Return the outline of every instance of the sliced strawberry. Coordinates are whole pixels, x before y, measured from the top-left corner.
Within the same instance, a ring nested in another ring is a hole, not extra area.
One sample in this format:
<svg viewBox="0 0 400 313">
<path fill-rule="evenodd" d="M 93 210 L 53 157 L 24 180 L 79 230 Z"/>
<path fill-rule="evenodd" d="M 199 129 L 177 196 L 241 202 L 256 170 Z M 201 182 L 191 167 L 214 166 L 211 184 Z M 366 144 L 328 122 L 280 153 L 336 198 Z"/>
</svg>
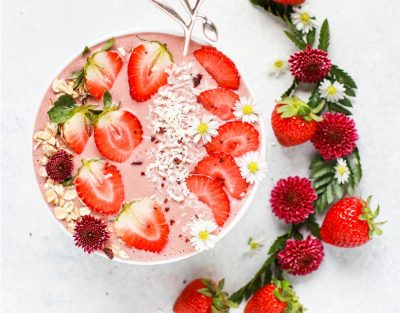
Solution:
<svg viewBox="0 0 400 313">
<path fill-rule="evenodd" d="M 207 176 L 201 175 L 190 175 L 186 180 L 186 184 L 189 190 L 196 195 L 198 199 L 206 204 L 212 211 L 215 221 L 219 226 L 223 226 L 230 213 L 230 203 L 228 198 L 226 194 L 219 183 L 215 180 Z"/>
<path fill-rule="evenodd" d="M 168 242 L 169 228 L 162 211 L 159 207 L 156 206 L 153 200 L 146 198 L 144 199 L 124 204 L 123 209 L 115 221 L 114 226 L 117 234 L 126 245 L 142 250 L 154 252 L 161 252 Z"/>
<path fill-rule="evenodd" d="M 233 121 L 223 124 L 218 130 L 218 136 L 213 137 L 211 142 L 205 146 L 209 154 L 213 154 L 221 152 L 224 152 L 234 157 L 239 157 L 250 151 L 258 150 L 259 144 L 259 133 L 254 126 L 248 123 L 239 121 Z"/>
<path fill-rule="evenodd" d="M 226 188 L 233 197 L 238 199 L 242 198 L 247 190 L 249 185 L 246 181 L 241 175 L 240 170 L 235 161 L 233 157 L 223 152 L 206 157 L 199 162 L 194 171 L 196 174 L 200 174 L 212 177 L 218 182 L 225 188 Z"/>
<path fill-rule="evenodd" d="M 107 159 L 117 162 L 122 162 L 128 159 L 132 153 L 132 152 L 141 142 L 143 133 L 141 124 L 137 117 L 128 111 L 122 110 L 113 110 L 101 115 L 96 124 L 94 130 L 94 137 L 96 145 L 100 153 Z"/>
<path fill-rule="evenodd" d="M 216 88 L 214 89 L 204 91 L 198 96 L 197 101 L 202 104 L 205 109 L 206 109 L 214 115 L 218 116 L 221 120 L 228 120 L 236 118 L 233 114 L 233 109 L 235 105 L 239 100 L 239 96 L 231 90 L 222 88 Z"/>
<path fill-rule="evenodd" d="M 85 79 L 85 84 L 88 91 L 92 96 L 98 99 L 101 99 L 105 91 L 111 89 L 114 82 L 122 67 L 123 63 L 117 52 L 113 51 L 100 51 L 95 53 L 90 57 L 88 58 L 87 62 L 84 67 Z"/>
<path fill-rule="evenodd" d="M 63 136 L 65 141 L 71 150 L 72 149 L 75 153 L 79 154 L 83 151 L 89 138 L 90 134 L 89 121 L 85 114 L 85 109 L 77 112 L 69 119 L 63 124 L 62 129 Z"/>
<path fill-rule="evenodd" d="M 136 47 L 131 54 L 128 66 L 128 77 L 131 97 L 136 101 L 143 102 L 151 98 L 151 96 L 157 92 L 160 87 L 166 84 L 169 76 L 166 70 L 171 66 L 173 61 L 172 56 L 165 45 L 155 41 L 148 41 Z"/>
<path fill-rule="evenodd" d="M 220 87 L 237 90 L 240 84 L 240 76 L 238 71 L 234 63 L 225 55 L 214 47 L 205 46 L 193 52 L 197 60 L 216 81 Z"/>
<path fill-rule="evenodd" d="M 83 164 L 79 170 L 78 174 L 75 181 L 76 189 L 79 197 L 89 208 L 98 213 L 110 215 L 114 214 L 118 212 L 124 199 L 124 187 L 120 173 L 116 167 L 102 160 L 90 160 L 82 159 Z"/>
</svg>

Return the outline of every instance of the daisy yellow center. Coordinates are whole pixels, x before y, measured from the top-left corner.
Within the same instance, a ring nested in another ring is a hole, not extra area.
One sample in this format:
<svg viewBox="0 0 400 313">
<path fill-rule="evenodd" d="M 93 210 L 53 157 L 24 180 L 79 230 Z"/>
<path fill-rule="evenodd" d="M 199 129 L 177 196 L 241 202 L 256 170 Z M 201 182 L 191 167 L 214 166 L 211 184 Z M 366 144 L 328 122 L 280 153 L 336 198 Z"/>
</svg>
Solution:
<svg viewBox="0 0 400 313">
<path fill-rule="evenodd" d="M 259 168 L 258 163 L 256 162 L 250 162 L 248 165 L 248 169 L 250 173 L 254 174 L 258 172 Z"/>
<path fill-rule="evenodd" d="M 327 93 L 330 95 L 335 95 L 337 92 L 336 88 L 332 85 L 327 88 Z"/>
<path fill-rule="evenodd" d="M 250 247 L 251 250 L 254 250 L 258 248 L 259 244 L 256 242 L 251 242 Z"/>
<path fill-rule="evenodd" d="M 342 176 L 344 175 L 346 171 L 346 167 L 342 165 L 340 166 L 339 166 L 337 170 L 340 175 Z"/>
<path fill-rule="evenodd" d="M 278 69 L 282 68 L 284 64 L 285 63 L 281 60 L 276 60 L 274 63 L 274 67 Z"/>
<path fill-rule="evenodd" d="M 311 18 L 309 14 L 305 12 L 304 12 L 300 14 L 300 20 L 303 22 L 301 23 L 307 24 L 309 23 Z"/>
<path fill-rule="evenodd" d="M 201 231 L 200 231 L 198 235 L 199 239 L 203 241 L 207 240 L 209 236 L 209 232 L 205 230 Z"/>
<path fill-rule="evenodd" d="M 254 113 L 253 108 L 250 104 L 245 104 L 244 106 L 243 104 L 242 112 L 246 115 L 250 115 Z"/>
<path fill-rule="evenodd" d="M 198 126 L 197 131 L 198 129 L 198 133 L 202 135 L 207 133 L 208 132 L 208 128 L 209 128 L 207 124 L 205 123 L 200 123 Z"/>
</svg>

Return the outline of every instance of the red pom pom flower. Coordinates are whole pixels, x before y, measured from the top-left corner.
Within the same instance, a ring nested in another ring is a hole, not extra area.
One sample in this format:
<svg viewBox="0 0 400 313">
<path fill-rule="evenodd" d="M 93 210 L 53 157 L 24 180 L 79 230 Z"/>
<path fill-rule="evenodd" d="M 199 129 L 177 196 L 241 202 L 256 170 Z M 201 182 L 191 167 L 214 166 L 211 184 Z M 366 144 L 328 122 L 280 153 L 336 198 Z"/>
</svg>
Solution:
<svg viewBox="0 0 400 313">
<path fill-rule="evenodd" d="M 318 49 L 313 49 L 308 45 L 305 50 L 295 53 L 289 58 L 290 68 L 291 74 L 299 81 L 305 83 L 315 83 L 321 80 L 326 77 L 330 70 L 332 66 L 331 62 L 326 51 Z"/>
<path fill-rule="evenodd" d="M 73 163 L 72 155 L 64 150 L 60 150 L 50 157 L 46 164 L 45 168 L 48 176 L 54 181 L 59 183 L 71 178 L 72 177 Z"/>
<path fill-rule="evenodd" d="M 332 160 L 347 156 L 353 151 L 356 146 L 356 142 L 358 139 L 358 135 L 355 126 L 354 120 L 341 113 L 332 113 L 326 112 L 323 121 L 319 122 L 315 133 L 311 141 L 316 149 L 323 158 L 325 160 Z"/>
<path fill-rule="evenodd" d="M 315 191 L 312 187 L 309 179 L 296 176 L 294 177 L 289 177 L 286 179 L 280 179 L 271 192 L 270 204 L 275 215 L 287 223 L 295 223 L 295 224 L 303 222 L 307 219 L 310 214 L 314 212 L 313 203 L 317 198 Z"/>
<path fill-rule="evenodd" d="M 308 236 L 305 240 L 301 240 L 289 239 L 286 244 L 285 248 L 277 254 L 278 262 L 282 269 L 293 275 L 306 275 L 318 269 L 324 257 L 323 246 L 322 242 L 319 240 L 310 236 Z"/>
<path fill-rule="evenodd" d="M 90 254 L 95 251 L 104 249 L 104 245 L 106 241 L 109 237 L 109 233 L 106 229 L 106 224 L 102 220 L 98 219 L 91 215 L 87 215 L 82 217 L 82 219 L 76 223 L 74 237 L 76 247 L 81 247 L 84 251 Z"/>
</svg>

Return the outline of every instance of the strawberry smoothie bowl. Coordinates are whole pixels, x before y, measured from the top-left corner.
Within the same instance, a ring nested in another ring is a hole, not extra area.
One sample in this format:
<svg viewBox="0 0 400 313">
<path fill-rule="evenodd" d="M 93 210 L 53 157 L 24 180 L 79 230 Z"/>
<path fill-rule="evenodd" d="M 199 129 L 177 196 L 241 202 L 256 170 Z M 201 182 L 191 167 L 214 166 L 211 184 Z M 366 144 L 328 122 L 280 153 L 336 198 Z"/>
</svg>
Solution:
<svg viewBox="0 0 400 313">
<path fill-rule="evenodd" d="M 261 114 L 233 61 L 217 49 L 198 40 L 192 40 L 186 57 L 181 54 L 184 38 L 170 33 L 140 32 L 118 36 L 87 48 L 59 73 L 46 92 L 36 118 L 33 139 L 33 164 L 40 190 L 54 217 L 73 238 L 76 246 L 88 253 L 97 253 L 119 261 L 136 264 L 155 264 L 176 261 L 214 247 L 216 241 L 229 231 L 244 213 L 255 193 L 258 183 L 265 175 L 266 165 L 264 161 L 265 140 Z"/>
</svg>

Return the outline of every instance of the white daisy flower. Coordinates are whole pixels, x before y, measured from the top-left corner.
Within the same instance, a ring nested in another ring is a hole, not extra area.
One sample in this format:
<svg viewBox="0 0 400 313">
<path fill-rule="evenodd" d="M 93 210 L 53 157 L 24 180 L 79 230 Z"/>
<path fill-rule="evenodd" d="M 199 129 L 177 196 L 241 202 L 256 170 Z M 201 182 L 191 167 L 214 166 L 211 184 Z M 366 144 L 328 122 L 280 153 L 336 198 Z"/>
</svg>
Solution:
<svg viewBox="0 0 400 313">
<path fill-rule="evenodd" d="M 335 174 L 334 176 L 337 181 L 341 184 L 347 183 L 349 178 L 350 172 L 349 168 L 348 168 L 346 160 L 342 159 L 344 158 L 340 158 L 337 160 L 337 164 L 334 169 L 335 169 Z"/>
<path fill-rule="evenodd" d="M 251 237 L 248 240 L 248 247 L 249 251 L 248 252 L 250 256 L 254 255 L 257 252 L 261 250 L 261 249 L 264 245 L 264 239 L 255 239 Z"/>
<path fill-rule="evenodd" d="M 250 122 L 248 123 L 256 122 L 258 119 L 259 107 L 255 103 L 253 99 L 245 97 L 240 97 L 240 101 L 236 102 L 233 114 L 234 114 L 236 118 L 240 119 L 244 122 Z"/>
<path fill-rule="evenodd" d="M 318 27 L 317 26 L 316 20 L 314 16 L 309 12 L 305 6 L 301 7 L 294 7 L 293 9 L 294 13 L 291 13 L 291 18 L 292 22 L 296 28 L 296 29 L 300 31 L 304 34 L 306 34 L 314 28 Z"/>
<path fill-rule="evenodd" d="M 247 152 L 244 156 L 237 160 L 238 166 L 240 167 L 240 171 L 243 178 L 249 183 L 253 183 L 261 180 L 265 177 L 265 173 L 267 168 L 266 162 L 261 159 L 258 152 Z"/>
<path fill-rule="evenodd" d="M 332 83 L 332 82 L 326 79 L 321 83 L 321 84 L 319 88 L 319 92 L 322 98 L 325 98 L 327 101 L 332 102 L 336 102 L 345 98 L 345 89 L 344 85 L 336 81 Z"/>
<path fill-rule="evenodd" d="M 201 138 L 204 142 L 210 142 L 214 136 L 218 134 L 217 130 L 219 126 L 218 122 L 214 120 L 211 116 L 204 116 L 200 119 L 196 119 L 193 124 L 189 129 L 189 135 L 193 137 L 193 141 L 196 143 L 200 141 Z"/>
<path fill-rule="evenodd" d="M 202 251 L 214 248 L 217 237 L 218 236 L 211 234 L 217 229 L 217 225 L 213 222 L 209 220 L 206 220 L 201 216 L 192 220 L 188 225 L 192 237 L 190 241 L 191 243 L 197 251 Z"/>
<path fill-rule="evenodd" d="M 274 57 L 276 58 L 273 58 L 268 67 L 269 69 L 269 75 L 273 76 L 277 78 L 284 74 L 288 69 L 289 68 L 289 64 L 287 60 L 288 59 L 278 57 Z"/>
</svg>

